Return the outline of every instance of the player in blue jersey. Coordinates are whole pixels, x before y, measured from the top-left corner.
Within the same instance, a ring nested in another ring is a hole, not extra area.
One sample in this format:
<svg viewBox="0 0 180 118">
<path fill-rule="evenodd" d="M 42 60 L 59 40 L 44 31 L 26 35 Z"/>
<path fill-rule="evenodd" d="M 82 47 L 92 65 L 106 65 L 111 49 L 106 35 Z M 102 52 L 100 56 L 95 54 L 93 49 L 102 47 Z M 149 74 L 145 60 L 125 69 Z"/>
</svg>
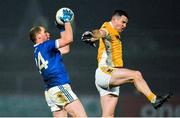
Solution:
<svg viewBox="0 0 180 118">
<path fill-rule="evenodd" d="M 70 43 L 73 41 L 73 34 L 72 27 L 71 27 L 69 14 L 68 13 L 64 20 L 63 18 L 64 23 L 64 27 L 61 27 L 61 31 L 60 34 L 61 38 L 55 40 L 51 39 L 50 40 L 50 35 L 43 26 L 38 26 L 31 28 L 30 33 L 30 37 L 31 41 L 35 44 L 34 47 L 34 55 L 35 61 L 39 71 L 43 78 L 45 85 L 45 96 L 48 106 L 50 107 L 54 117 L 67 117 L 67 113 L 74 117 L 85 117 L 87 116 L 85 111 L 80 101 L 72 90 L 70 84 L 70 80 L 67 72 L 63 63 L 63 60 L 61 55 L 64 54 L 68 53 L 70 49 L 69 48 Z"/>
</svg>

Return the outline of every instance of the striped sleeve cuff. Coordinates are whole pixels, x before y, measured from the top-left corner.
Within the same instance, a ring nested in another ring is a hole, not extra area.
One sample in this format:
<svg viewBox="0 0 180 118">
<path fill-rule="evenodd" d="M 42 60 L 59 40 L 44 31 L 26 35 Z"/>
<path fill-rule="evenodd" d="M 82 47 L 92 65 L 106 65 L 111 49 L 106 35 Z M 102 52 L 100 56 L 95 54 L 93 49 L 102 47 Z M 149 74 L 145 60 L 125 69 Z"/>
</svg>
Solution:
<svg viewBox="0 0 180 118">
<path fill-rule="evenodd" d="M 58 49 L 60 45 L 59 44 L 58 38 L 55 42 L 55 45 L 57 49 Z"/>
</svg>

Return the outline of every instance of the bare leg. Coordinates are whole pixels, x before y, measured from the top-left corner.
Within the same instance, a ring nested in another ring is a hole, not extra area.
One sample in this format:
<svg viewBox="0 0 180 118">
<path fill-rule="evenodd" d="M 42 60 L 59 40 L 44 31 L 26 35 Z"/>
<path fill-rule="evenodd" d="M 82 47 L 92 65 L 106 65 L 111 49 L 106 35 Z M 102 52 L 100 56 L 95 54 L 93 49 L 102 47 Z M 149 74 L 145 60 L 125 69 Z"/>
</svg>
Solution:
<svg viewBox="0 0 180 118">
<path fill-rule="evenodd" d="M 114 117 L 115 108 L 118 100 L 118 96 L 115 96 L 110 94 L 110 95 L 101 96 L 100 100 L 101 99 L 102 114 L 102 117 Z"/>
<path fill-rule="evenodd" d="M 87 117 L 86 113 L 80 101 L 78 100 L 77 100 L 73 101 L 73 102 L 68 104 L 68 105 L 65 106 L 65 109 L 71 116 L 76 117 Z"/>
<path fill-rule="evenodd" d="M 110 86 L 118 86 L 126 83 L 133 82 L 137 90 L 142 93 L 149 99 L 149 97 L 152 93 L 154 95 L 143 78 L 140 72 L 138 71 L 131 70 L 127 69 L 123 69 L 123 68 L 121 69 L 117 69 L 113 70 L 111 79 L 110 84 Z"/>
<path fill-rule="evenodd" d="M 53 112 L 53 117 L 56 118 L 63 117 L 67 117 L 67 112 L 64 110 L 59 110 L 61 111 L 57 111 Z"/>
</svg>

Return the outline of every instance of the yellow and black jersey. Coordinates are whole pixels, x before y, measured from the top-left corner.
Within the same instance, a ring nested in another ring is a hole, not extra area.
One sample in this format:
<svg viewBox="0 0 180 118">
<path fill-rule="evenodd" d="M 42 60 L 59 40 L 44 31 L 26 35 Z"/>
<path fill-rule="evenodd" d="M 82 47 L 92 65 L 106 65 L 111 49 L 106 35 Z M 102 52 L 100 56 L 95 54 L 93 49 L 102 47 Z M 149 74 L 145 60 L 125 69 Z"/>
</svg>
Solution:
<svg viewBox="0 0 180 118">
<path fill-rule="evenodd" d="M 100 30 L 103 30 L 107 32 L 107 33 L 106 37 L 102 38 L 99 39 L 99 45 L 97 58 L 98 62 L 98 66 L 108 66 L 113 68 L 116 67 L 123 67 L 122 50 L 122 44 L 120 39 L 120 35 L 118 31 L 114 29 L 111 23 L 112 22 L 105 22 L 102 26 Z"/>
</svg>

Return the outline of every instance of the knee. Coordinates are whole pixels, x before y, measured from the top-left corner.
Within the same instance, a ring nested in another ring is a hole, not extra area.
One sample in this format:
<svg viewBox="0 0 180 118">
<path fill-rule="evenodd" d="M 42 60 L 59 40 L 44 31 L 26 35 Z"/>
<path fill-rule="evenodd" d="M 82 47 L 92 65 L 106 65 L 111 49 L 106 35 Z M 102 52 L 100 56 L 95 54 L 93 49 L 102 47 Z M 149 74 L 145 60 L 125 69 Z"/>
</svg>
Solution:
<svg viewBox="0 0 180 118">
<path fill-rule="evenodd" d="M 142 75 L 140 71 L 135 71 L 135 75 L 134 73 L 135 77 L 135 79 L 139 79 L 137 80 L 141 79 L 139 80 L 143 79 Z"/>
<path fill-rule="evenodd" d="M 137 71 L 135 72 L 137 76 L 142 77 L 142 75 L 140 71 Z"/>
<path fill-rule="evenodd" d="M 108 117 L 114 117 L 114 113 L 103 113 L 102 116 L 103 118 Z"/>
</svg>

